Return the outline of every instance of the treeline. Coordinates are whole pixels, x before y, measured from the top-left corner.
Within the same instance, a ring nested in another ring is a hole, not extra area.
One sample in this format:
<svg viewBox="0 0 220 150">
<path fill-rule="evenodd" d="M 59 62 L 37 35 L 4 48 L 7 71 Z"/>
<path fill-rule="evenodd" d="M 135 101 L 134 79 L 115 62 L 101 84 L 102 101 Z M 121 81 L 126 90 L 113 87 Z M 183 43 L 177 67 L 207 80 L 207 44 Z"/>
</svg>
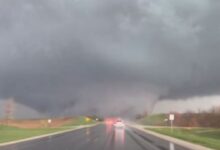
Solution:
<svg viewBox="0 0 220 150">
<path fill-rule="evenodd" d="M 207 111 L 200 111 L 197 113 L 189 112 L 181 114 L 179 113 L 175 113 L 176 118 L 174 122 L 176 125 L 177 126 L 195 127 L 209 127 L 220 128 L 220 107 L 218 106 L 216 106 Z"/>
<path fill-rule="evenodd" d="M 173 112 L 175 115 L 174 125 L 176 126 L 183 127 L 207 127 L 220 128 L 220 107 L 214 107 L 208 111 L 200 111 L 196 113 L 195 112 L 177 113 Z M 139 115 L 137 118 L 142 124 L 149 125 L 164 126 L 168 126 L 170 123 L 168 119 L 169 118 L 169 114 L 165 114 L 147 115 L 145 113 L 145 117 L 144 115 L 142 116 Z"/>
<path fill-rule="evenodd" d="M 220 114 L 218 113 L 209 113 L 205 112 L 199 113 L 194 113 L 188 112 L 190 113 L 182 113 L 184 114 L 175 113 L 175 117 L 174 124 L 176 126 L 193 127 L 211 127 L 220 128 Z"/>
</svg>

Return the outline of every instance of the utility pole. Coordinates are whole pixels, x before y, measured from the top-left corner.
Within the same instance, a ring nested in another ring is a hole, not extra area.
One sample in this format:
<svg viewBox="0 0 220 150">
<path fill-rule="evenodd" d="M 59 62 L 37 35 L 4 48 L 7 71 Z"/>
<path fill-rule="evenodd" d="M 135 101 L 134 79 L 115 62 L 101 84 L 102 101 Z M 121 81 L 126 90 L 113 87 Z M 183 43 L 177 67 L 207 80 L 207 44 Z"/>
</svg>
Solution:
<svg viewBox="0 0 220 150">
<path fill-rule="evenodd" d="M 12 98 L 8 98 L 10 99 L 6 100 L 4 108 L 5 110 L 4 109 L 5 115 L 6 124 L 7 126 L 9 124 L 9 120 L 13 118 L 14 106 L 14 99 Z"/>
</svg>

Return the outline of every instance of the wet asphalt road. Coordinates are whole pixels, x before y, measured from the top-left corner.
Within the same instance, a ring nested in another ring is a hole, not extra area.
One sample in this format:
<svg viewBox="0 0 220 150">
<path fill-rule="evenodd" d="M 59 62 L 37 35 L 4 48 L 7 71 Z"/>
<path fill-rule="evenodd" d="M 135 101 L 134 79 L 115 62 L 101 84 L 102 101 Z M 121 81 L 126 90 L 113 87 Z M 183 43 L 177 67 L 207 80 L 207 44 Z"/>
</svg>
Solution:
<svg viewBox="0 0 220 150">
<path fill-rule="evenodd" d="M 97 126 L 78 130 L 62 134 L 35 140 L 7 146 L 3 147 L 0 147 L 0 150 L 189 150 L 187 149 L 169 142 L 147 134 L 139 130 L 134 129 L 126 127 L 125 129 L 116 129 L 111 126 L 103 125 L 99 125 Z"/>
</svg>

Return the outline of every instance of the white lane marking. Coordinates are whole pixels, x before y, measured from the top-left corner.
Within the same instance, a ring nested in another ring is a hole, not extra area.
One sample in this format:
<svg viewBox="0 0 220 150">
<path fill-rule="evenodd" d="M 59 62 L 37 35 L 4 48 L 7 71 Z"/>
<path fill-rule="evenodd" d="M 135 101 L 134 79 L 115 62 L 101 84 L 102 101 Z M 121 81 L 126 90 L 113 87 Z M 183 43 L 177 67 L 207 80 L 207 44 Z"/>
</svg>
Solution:
<svg viewBox="0 0 220 150">
<path fill-rule="evenodd" d="M 169 145 L 170 149 L 168 150 L 175 150 L 175 148 L 174 144 L 170 142 Z"/>
</svg>

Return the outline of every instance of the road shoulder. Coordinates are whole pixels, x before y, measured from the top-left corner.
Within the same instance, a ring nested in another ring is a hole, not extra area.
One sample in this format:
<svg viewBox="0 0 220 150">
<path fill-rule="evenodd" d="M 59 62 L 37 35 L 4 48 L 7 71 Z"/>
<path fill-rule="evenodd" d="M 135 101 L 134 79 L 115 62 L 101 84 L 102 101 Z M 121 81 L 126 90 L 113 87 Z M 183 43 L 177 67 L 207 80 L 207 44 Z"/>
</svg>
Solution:
<svg viewBox="0 0 220 150">
<path fill-rule="evenodd" d="M 159 138 L 173 143 L 184 147 L 192 150 L 214 150 L 200 145 L 199 145 L 185 141 L 175 138 L 165 135 L 154 132 L 146 129 L 142 126 L 138 125 L 128 125 L 130 126 L 137 129 L 142 131 L 146 133 L 154 136 Z"/>
</svg>

